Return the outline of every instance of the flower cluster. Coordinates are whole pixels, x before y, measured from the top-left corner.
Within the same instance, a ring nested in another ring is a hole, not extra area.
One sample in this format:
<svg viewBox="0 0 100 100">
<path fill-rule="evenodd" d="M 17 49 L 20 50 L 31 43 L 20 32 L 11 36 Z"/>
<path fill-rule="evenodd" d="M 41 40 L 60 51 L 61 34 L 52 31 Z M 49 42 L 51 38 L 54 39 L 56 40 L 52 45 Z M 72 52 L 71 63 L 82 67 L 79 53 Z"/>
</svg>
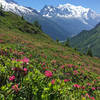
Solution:
<svg viewBox="0 0 100 100">
<path fill-rule="evenodd" d="M 52 77 L 52 75 L 53 75 L 51 71 L 45 71 L 45 76 L 48 77 Z"/>
</svg>

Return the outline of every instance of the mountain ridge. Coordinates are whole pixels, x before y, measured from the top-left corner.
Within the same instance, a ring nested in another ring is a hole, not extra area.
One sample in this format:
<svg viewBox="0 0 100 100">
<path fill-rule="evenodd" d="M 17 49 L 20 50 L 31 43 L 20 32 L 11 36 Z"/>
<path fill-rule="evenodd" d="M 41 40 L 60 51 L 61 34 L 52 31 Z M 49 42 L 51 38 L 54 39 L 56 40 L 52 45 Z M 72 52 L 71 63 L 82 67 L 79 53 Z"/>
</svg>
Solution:
<svg viewBox="0 0 100 100">
<path fill-rule="evenodd" d="M 93 29 L 89 30 L 90 31 L 85 30 L 81 32 L 77 35 L 71 39 L 71 43 L 72 47 L 76 47 L 78 49 L 83 52 L 82 50 L 86 51 L 85 52 L 89 49 L 87 48 L 91 48 L 92 51 L 94 56 L 100 57 L 100 52 L 99 54 L 100 50 L 100 45 L 99 47 L 100 41 L 100 23 L 96 25 Z"/>
<path fill-rule="evenodd" d="M 54 21 L 58 24 L 60 23 L 61 26 L 65 28 L 63 29 L 67 29 L 68 32 L 73 33 L 69 35 L 72 36 L 77 34 L 83 30 L 86 29 L 84 30 L 88 30 L 92 28 L 98 23 L 100 22 L 100 14 L 98 14 L 94 11 L 89 8 L 85 8 L 81 6 L 76 6 L 69 4 L 62 4 L 64 5 L 60 5 L 55 7 L 51 6 L 47 6 L 47 5 L 40 11 L 41 15 L 48 18 L 49 19 L 53 20 Z M 64 22 L 64 26 L 63 24 Z"/>
<path fill-rule="evenodd" d="M 76 6 L 69 4 L 60 5 L 57 7 L 50 6 L 46 6 L 42 9 L 41 10 L 40 12 L 39 12 L 32 8 L 28 7 L 21 6 L 18 4 L 13 1 L 15 0 L 0 0 L 0 5 L 1 3 L 5 11 L 10 11 L 24 17 L 26 20 L 32 23 L 36 20 L 38 20 L 41 25 L 44 32 L 50 36 L 55 40 L 57 39 L 62 40 L 66 40 L 66 38 L 74 36 L 81 32 L 83 30 L 87 30 L 91 29 L 100 21 L 100 17 L 99 14 L 97 14 L 93 11 L 88 8 L 85 8 L 81 6 Z M 53 17 L 48 17 L 44 15 L 48 14 L 49 16 L 49 13 L 53 15 Z M 43 10 L 45 8 L 49 8 L 47 7 L 51 8 L 50 7 L 53 9 L 50 9 L 46 12 L 47 11 Z M 59 13 L 56 12 L 58 11 Z M 81 12 L 80 10 L 81 8 Z"/>
</svg>

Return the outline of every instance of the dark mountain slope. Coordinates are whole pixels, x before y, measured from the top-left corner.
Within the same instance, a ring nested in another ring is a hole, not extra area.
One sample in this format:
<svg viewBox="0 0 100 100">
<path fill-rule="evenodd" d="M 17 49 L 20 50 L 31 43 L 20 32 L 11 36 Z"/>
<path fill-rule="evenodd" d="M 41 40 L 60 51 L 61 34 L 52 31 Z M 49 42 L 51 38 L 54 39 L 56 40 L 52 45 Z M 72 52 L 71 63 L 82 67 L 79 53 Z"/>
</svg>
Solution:
<svg viewBox="0 0 100 100">
<path fill-rule="evenodd" d="M 85 50 L 85 51 L 89 48 L 91 48 L 93 52 L 93 55 L 96 56 L 100 57 L 100 22 L 97 26 L 96 24 L 96 27 L 89 31 L 83 30 L 85 31 L 83 31 L 79 34 L 71 39 L 71 43 L 72 47 L 75 47 L 79 49 L 80 50 Z"/>
</svg>

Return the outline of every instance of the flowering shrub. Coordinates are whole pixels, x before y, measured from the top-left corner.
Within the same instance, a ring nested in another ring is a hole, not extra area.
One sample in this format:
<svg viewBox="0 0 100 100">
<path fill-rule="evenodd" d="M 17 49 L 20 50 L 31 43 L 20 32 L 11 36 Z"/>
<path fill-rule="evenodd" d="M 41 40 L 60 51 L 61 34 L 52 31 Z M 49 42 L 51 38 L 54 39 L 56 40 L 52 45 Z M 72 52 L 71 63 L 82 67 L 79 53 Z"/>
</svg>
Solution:
<svg viewBox="0 0 100 100">
<path fill-rule="evenodd" d="M 10 76 L 9 79 L 11 81 L 15 80 L 15 76 L 13 75 L 14 76 Z"/>
<path fill-rule="evenodd" d="M 52 75 L 53 75 L 51 71 L 45 71 L 45 76 L 48 77 L 52 77 Z"/>
<path fill-rule="evenodd" d="M 84 70 L 83 63 L 81 65 L 81 62 L 75 63 L 66 63 L 66 59 L 67 59 L 71 58 L 67 56 L 65 57 L 62 56 L 58 59 L 65 59 L 65 62 L 60 62 L 59 60 L 54 60 L 54 56 L 50 55 L 52 56 L 45 55 L 43 52 L 42 54 L 34 53 L 34 51 L 29 50 L 25 48 L 17 47 L 12 49 L 10 48 L 0 49 L 0 100 L 99 100 L 100 96 L 100 79 L 98 75 L 91 72 L 89 72 L 86 70 Z M 59 56 L 55 56 L 55 59 L 57 57 Z"/>
<path fill-rule="evenodd" d="M 21 89 L 18 88 L 18 84 L 16 84 L 12 86 L 12 89 L 16 92 L 17 92 Z"/>
</svg>

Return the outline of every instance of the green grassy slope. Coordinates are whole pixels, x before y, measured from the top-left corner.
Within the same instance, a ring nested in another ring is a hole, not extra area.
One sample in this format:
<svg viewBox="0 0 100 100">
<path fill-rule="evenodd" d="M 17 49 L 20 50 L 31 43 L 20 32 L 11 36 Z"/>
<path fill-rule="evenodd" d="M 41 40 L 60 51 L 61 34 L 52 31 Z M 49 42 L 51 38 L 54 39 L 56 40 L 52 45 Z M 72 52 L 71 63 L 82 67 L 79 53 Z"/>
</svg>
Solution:
<svg viewBox="0 0 100 100">
<path fill-rule="evenodd" d="M 90 57 L 82 55 L 78 52 L 72 49 L 73 48 L 66 47 L 60 44 L 55 42 L 35 26 L 26 22 L 26 21 L 22 20 L 21 17 L 15 15 L 11 13 L 5 13 L 4 17 L 0 16 L 0 22 L 1 20 L 0 27 L 0 100 L 74 100 L 92 100 L 90 99 L 95 100 L 93 99 L 99 100 L 100 96 L 100 76 L 99 78 L 100 72 L 100 59 L 95 57 L 95 58 Z"/>
<path fill-rule="evenodd" d="M 8 28 L 10 30 L 16 30 L 16 29 L 22 32 L 27 32 L 33 34 L 31 33 L 35 33 L 35 35 L 38 31 L 38 33 L 42 32 L 36 27 L 30 23 L 29 23 L 23 19 L 21 17 L 14 14 L 10 12 L 8 13 L 7 14 L 6 11 L 4 16 L 0 16 L 0 28 Z"/>
<path fill-rule="evenodd" d="M 99 23 L 96 27 L 89 31 L 83 31 L 79 34 L 71 39 L 71 45 L 74 47 L 76 47 L 80 49 L 81 50 L 85 50 L 86 51 L 88 47 L 92 49 L 94 57 L 95 56 L 100 57 L 100 25 Z"/>
</svg>

